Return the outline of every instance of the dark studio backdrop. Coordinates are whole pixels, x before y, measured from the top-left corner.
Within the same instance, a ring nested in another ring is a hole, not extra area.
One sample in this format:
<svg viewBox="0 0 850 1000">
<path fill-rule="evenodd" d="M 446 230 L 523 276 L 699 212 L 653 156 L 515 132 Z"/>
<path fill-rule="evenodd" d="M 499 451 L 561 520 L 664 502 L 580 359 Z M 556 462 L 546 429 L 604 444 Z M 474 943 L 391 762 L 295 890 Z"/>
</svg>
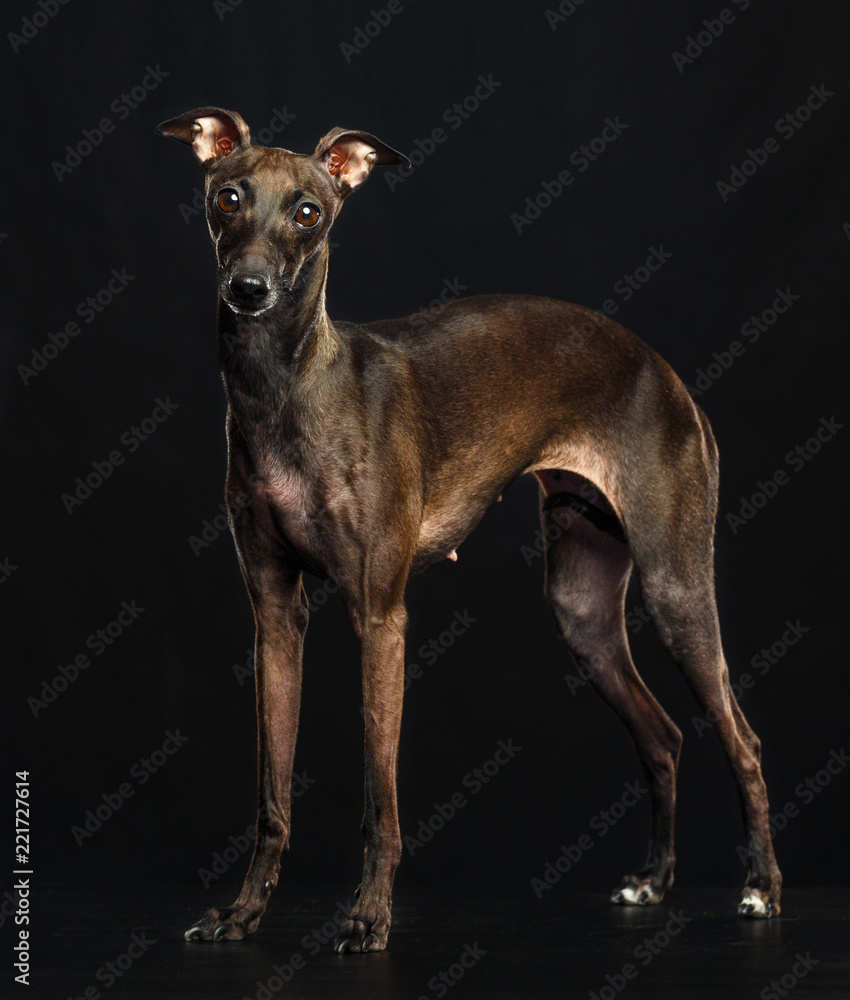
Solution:
<svg viewBox="0 0 850 1000">
<path fill-rule="evenodd" d="M 215 267 L 205 222 L 196 205 L 203 175 L 189 150 L 153 135 L 157 122 L 203 104 L 238 109 L 261 142 L 307 153 L 333 125 L 365 129 L 414 156 L 408 177 L 377 169 L 334 226 L 328 304 L 331 317 L 358 321 L 403 315 L 442 297 L 490 292 L 538 293 L 609 310 L 670 362 L 711 418 L 722 458 L 716 582 L 727 657 L 747 715 L 764 742 L 764 766 L 774 814 L 792 805 L 775 838 L 787 885 L 847 884 L 848 773 L 835 762 L 849 745 L 842 548 L 846 457 L 846 279 L 849 257 L 847 5 L 569 2 L 532 4 L 191 2 L 187 3 L 75 3 L 7 6 L 5 51 L 6 181 L 0 249 L 7 286 L 4 331 L 4 528 L 2 546 L 6 710 L 14 744 L 6 770 L 29 770 L 37 880 L 120 886 L 138 879 L 184 884 L 197 906 L 228 902 L 248 863 L 246 854 L 206 889 L 198 875 L 254 822 L 255 728 L 251 667 L 252 617 L 221 510 L 225 464 L 224 401 L 215 358 Z M 649 803 L 609 812 L 641 772 L 626 732 L 585 685 L 558 640 L 543 597 L 535 483 L 517 481 L 458 554 L 409 588 L 408 687 L 400 757 L 401 821 L 409 840 L 397 884 L 464 882 L 525 892 L 562 847 L 589 833 L 597 845 L 568 876 L 572 885 L 606 889 L 643 862 Z M 358 651 L 338 598 L 308 577 L 313 613 L 307 639 L 292 848 L 282 875 L 289 882 L 354 887 L 361 862 L 362 732 Z M 715 736 L 637 609 L 629 621 L 637 667 L 686 735 L 680 774 L 677 882 L 686 885 L 742 884 L 738 803 Z M 474 777 L 503 741 L 519 750 L 483 784 Z M 461 792 L 466 804 L 425 843 L 436 808 Z"/>
</svg>

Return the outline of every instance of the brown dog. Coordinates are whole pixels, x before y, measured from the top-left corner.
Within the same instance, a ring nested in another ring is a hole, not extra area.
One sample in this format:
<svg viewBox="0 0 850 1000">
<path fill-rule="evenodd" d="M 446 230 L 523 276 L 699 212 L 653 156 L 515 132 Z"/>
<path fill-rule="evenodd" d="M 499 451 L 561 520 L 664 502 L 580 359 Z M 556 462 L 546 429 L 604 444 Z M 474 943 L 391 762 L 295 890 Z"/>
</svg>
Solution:
<svg viewBox="0 0 850 1000">
<path fill-rule="evenodd" d="M 233 536 L 255 614 L 260 804 L 255 852 L 241 894 L 231 907 L 211 909 L 185 936 L 189 940 L 237 940 L 256 929 L 278 877 L 280 857 L 290 834 L 290 794 L 307 614 L 303 569 L 335 581 L 362 647 L 365 730 L 365 860 L 360 894 L 334 945 L 339 952 L 384 950 L 390 925 L 391 891 L 401 849 L 396 800 L 396 769 L 404 677 L 405 589 L 409 576 L 454 554 L 504 487 L 526 472 L 538 476 L 544 528 L 556 517 L 567 527 L 547 549 L 545 591 L 561 634 L 595 689 L 625 723 L 635 743 L 651 789 L 652 828 L 647 865 L 614 890 L 614 903 L 658 903 L 673 880 L 675 783 L 682 735 L 647 689 L 631 661 L 624 620 L 624 597 L 633 566 L 659 636 L 713 719 L 741 795 L 750 865 L 739 914 L 757 917 L 778 915 L 781 878 L 772 849 L 759 743 L 732 695 L 720 637 L 713 582 L 713 543 L 717 490 L 717 451 L 708 421 L 668 365 L 633 334 L 594 311 L 545 298 L 497 295 L 468 298 L 420 317 L 356 324 L 331 322 L 325 309 L 329 230 L 346 197 L 366 180 L 374 165 L 406 162 L 403 156 L 367 133 L 335 128 L 307 155 L 251 145 L 247 124 L 233 112 L 207 106 L 158 125 L 157 132 L 190 145 L 206 173 L 206 209 L 219 272 L 219 353 L 226 393 L 229 460 L 226 490 Z"/>
</svg>

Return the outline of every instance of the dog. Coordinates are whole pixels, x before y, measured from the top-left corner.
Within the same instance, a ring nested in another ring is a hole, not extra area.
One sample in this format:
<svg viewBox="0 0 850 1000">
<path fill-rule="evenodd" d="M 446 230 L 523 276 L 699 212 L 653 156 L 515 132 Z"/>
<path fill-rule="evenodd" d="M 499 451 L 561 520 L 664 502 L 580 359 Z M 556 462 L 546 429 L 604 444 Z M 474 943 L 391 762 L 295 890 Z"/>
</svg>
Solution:
<svg viewBox="0 0 850 1000">
<path fill-rule="evenodd" d="M 363 185 L 375 167 L 409 161 L 370 133 L 334 127 L 309 155 L 252 144 L 248 127 L 238 113 L 205 106 L 159 124 L 157 133 L 190 146 L 206 174 L 206 215 L 217 258 L 219 358 L 228 405 L 226 499 L 234 542 L 255 617 L 259 808 L 255 850 L 241 893 L 232 906 L 210 909 L 185 935 L 186 940 L 237 940 L 255 931 L 279 876 L 280 857 L 290 837 L 290 788 L 300 700 L 303 643 L 308 617 L 302 571 L 334 580 L 361 645 L 365 732 L 364 868 L 358 896 L 333 945 L 338 953 L 382 951 L 387 945 L 393 883 L 402 848 L 397 812 L 396 779 L 404 679 L 405 589 L 409 577 L 456 554 L 457 549 L 509 483 L 527 473 L 537 477 L 546 549 L 545 589 L 557 628 L 590 684 L 627 726 L 646 774 L 653 811 L 647 863 L 613 890 L 612 902 L 628 905 L 658 904 L 673 881 L 676 778 L 682 735 L 646 687 L 631 660 L 624 619 L 625 592 L 634 568 L 659 637 L 714 723 L 742 800 L 749 866 L 738 914 L 766 918 L 780 913 L 781 876 L 773 852 L 758 740 L 733 697 L 721 641 L 712 575 L 718 476 L 717 449 L 708 420 L 666 362 L 632 333 L 598 312 L 544 297 L 497 295 L 470 297 L 413 317 L 360 324 L 330 321 L 325 304 L 331 226 L 349 195 Z"/>
</svg>

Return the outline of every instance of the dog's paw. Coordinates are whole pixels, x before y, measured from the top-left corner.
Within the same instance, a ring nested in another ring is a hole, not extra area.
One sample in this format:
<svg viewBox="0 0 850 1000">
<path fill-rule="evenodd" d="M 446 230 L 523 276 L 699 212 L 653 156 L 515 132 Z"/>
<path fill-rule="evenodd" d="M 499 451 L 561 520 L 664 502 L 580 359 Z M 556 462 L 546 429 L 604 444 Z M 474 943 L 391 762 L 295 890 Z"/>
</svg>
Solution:
<svg viewBox="0 0 850 1000">
<path fill-rule="evenodd" d="M 377 908 L 377 912 L 366 912 L 355 905 L 349 918 L 342 923 L 334 943 L 334 951 L 340 955 L 350 952 L 362 953 L 383 951 L 386 947 L 390 924 L 390 913 L 387 907 Z"/>
<path fill-rule="evenodd" d="M 212 908 L 194 925 L 184 933 L 184 941 L 234 941 L 241 940 L 248 934 L 255 933 L 263 911 L 252 910 L 247 907 L 230 907 L 226 908 Z"/>
<path fill-rule="evenodd" d="M 737 912 L 739 916 L 754 919 L 765 919 L 778 916 L 780 912 L 779 902 L 772 899 L 769 892 L 752 887 L 744 887 L 741 901 L 738 905 Z"/>
<path fill-rule="evenodd" d="M 630 875 L 625 877 L 621 885 L 614 890 L 610 897 L 610 902 L 621 905 L 631 905 L 642 906 L 660 903 L 664 897 L 664 890 L 654 882 L 651 877 L 643 877 L 636 875 Z"/>
</svg>

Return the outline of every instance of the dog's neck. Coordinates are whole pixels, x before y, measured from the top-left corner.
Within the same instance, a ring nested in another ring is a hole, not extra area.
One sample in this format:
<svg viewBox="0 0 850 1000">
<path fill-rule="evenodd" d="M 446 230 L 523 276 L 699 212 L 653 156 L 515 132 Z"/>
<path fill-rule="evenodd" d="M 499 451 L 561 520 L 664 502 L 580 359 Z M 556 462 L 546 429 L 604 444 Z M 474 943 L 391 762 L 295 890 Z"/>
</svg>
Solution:
<svg viewBox="0 0 850 1000">
<path fill-rule="evenodd" d="M 256 316 L 238 314 L 219 298 L 218 345 L 219 363 L 231 411 L 245 434 L 250 437 L 252 423 L 268 426 L 270 414 L 278 414 L 281 430 L 289 437 L 299 437 L 299 431 L 315 423 L 313 410 L 327 403 L 329 394 L 337 380 L 335 370 L 344 345 L 326 312 L 325 301 L 329 251 L 325 242 L 311 261 L 306 261 L 293 285 L 268 311 Z"/>
<path fill-rule="evenodd" d="M 284 290 L 275 305 L 257 316 L 238 313 L 219 298 L 219 363 L 227 390 L 246 381 L 256 390 L 264 387 L 275 394 L 286 393 L 309 381 L 316 370 L 331 364 L 340 351 L 341 341 L 327 314 L 325 303 L 329 251 L 325 242 L 312 259 L 304 263 L 296 280 Z"/>
</svg>

